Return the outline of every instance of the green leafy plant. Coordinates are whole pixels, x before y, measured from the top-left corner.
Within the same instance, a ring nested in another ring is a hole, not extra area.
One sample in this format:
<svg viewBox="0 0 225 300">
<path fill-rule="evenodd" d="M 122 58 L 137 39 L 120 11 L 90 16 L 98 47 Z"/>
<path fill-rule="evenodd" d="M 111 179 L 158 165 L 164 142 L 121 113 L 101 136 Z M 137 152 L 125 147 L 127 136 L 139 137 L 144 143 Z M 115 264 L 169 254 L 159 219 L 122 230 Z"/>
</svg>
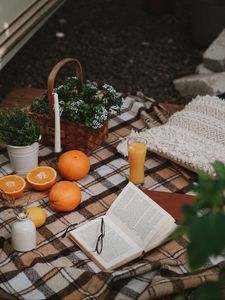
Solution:
<svg viewBox="0 0 225 300">
<path fill-rule="evenodd" d="M 198 171 L 198 184 L 193 185 L 193 189 L 196 193 L 196 201 L 191 205 L 187 205 L 183 207 L 184 221 L 183 225 L 178 228 L 174 236 L 178 237 L 183 234 L 187 236 L 190 242 L 187 251 L 189 264 L 192 270 L 195 271 L 204 266 L 208 261 L 211 255 L 212 256 L 224 255 L 225 243 L 225 215 L 224 211 L 225 201 L 225 166 L 217 160 L 213 165 L 215 172 L 213 177 L 202 171 Z M 225 280 L 225 266 L 223 265 L 220 269 L 218 281 L 214 282 L 207 282 L 201 285 L 194 295 L 194 299 L 224 299 L 223 292 Z"/>
<path fill-rule="evenodd" d="M 39 126 L 34 118 L 28 113 L 28 109 L 24 108 L 19 108 L 18 106 L 13 108 L 1 109 L 0 112 L 0 142 L 8 145 L 19 146 L 26 146 L 38 141 L 40 136 L 40 130 Z"/>
<path fill-rule="evenodd" d="M 71 121 L 77 121 L 94 130 L 102 127 L 110 115 L 115 115 L 121 113 L 122 99 L 111 85 L 104 84 L 100 90 L 96 83 L 88 80 L 81 85 L 77 77 L 71 77 L 66 80 L 65 84 L 61 85 L 54 90 L 58 93 L 60 109 L 62 119 L 67 119 Z M 44 114 L 49 114 L 49 106 L 47 94 L 46 92 L 42 97 L 35 99 L 32 105 L 31 110 L 34 112 Z"/>
</svg>

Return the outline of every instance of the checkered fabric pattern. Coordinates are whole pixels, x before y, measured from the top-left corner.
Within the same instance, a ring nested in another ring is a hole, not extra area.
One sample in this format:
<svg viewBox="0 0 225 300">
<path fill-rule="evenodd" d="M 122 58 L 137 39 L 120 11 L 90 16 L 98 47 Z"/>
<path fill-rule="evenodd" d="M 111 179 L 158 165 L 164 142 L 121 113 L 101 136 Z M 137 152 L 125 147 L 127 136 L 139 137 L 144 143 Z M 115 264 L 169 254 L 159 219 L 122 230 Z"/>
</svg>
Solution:
<svg viewBox="0 0 225 300">
<path fill-rule="evenodd" d="M 70 224 L 77 223 L 81 224 L 105 213 L 117 196 L 128 182 L 129 163 L 127 159 L 117 152 L 116 147 L 120 139 L 128 135 L 132 129 L 141 130 L 145 127 L 144 123 L 129 107 L 119 116 L 115 117 L 109 121 L 109 135 L 104 144 L 90 155 L 91 167 L 90 174 L 83 179 L 76 182 L 82 190 L 82 202 L 76 210 L 69 213 L 57 213 L 49 207 L 47 192 L 39 192 L 27 189 L 25 195 L 30 197 L 30 206 L 38 206 L 43 208 L 48 215 L 46 224 L 37 230 L 37 246 L 35 250 L 24 253 L 19 253 L 12 248 L 10 241 L 10 227 L 15 218 L 11 208 L 0 205 L 0 232 L 2 248 L 0 250 L 0 287 L 8 293 L 18 299 L 140 299 L 152 299 L 172 295 L 179 291 L 197 287 L 206 280 L 214 280 L 217 276 L 217 268 L 213 267 L 198 273 L 191 274 L 186 263 L 186 248 L 187 242 L 183 240 L 169 242 L 163 246 L 148 253 L 113 272 L 102 272 L 67 236 L 62 239 L 62 235 Z M 189 182 L 179 174 L 168 161 L 152 153 L 147 153 L 145 168 L 145 189 L 159 190 L 161 191 L 187 193 L 189 189 Z M 40 164 L 56 167 L 57 158 L 50 148 L 40 146 Z M 6 151 L 3 149 L 0 153 L 0 177 L 12 173 Z"/>
</svg>

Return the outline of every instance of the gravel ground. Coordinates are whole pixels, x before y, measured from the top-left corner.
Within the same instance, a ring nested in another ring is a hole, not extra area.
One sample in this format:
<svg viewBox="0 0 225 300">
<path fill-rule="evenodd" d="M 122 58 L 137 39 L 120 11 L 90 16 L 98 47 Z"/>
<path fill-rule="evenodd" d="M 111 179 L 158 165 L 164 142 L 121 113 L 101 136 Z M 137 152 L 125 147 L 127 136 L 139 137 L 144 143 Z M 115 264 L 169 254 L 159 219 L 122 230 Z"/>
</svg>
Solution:
<svg viewBox="0 0 225 300">
<path fill-rule="evenodd" d="M 64 57 L 73 57 L 79 59 L 83 68 L 85 79 L 94 80 L 99 84 L 108 83 L 114 86 L 119 92 L 133 92 L 140 89 L 147 95 L 163 102 L 182 103 L 186 101 L 174 90 L 173 80 L 185 75 L 192 74 L 197 64 L 201 62 L 201 52 L 192 40 L 189 0 L 178 0 L 173 14 L 166 14 L 158 16 L 152 15 L 146 5 L 147 1 L 139 0 L 67 0 L 65 4 L 59 9 L 0 72 L 0 100 L 15 86 L 46 88 L 48 75 L 54 65 Z M 66 76 L 72 75 L 72 71 L 65 67 L 60 73 L 59 82 Z"/>
</svg>

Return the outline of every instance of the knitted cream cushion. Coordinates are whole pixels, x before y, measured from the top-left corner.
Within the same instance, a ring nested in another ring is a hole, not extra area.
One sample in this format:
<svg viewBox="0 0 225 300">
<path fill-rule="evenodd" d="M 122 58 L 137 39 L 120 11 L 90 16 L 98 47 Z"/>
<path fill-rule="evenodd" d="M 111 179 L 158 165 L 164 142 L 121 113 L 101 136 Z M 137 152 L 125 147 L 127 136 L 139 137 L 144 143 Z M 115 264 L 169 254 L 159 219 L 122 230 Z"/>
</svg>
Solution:
<svg viewBox="0 0 225 300">
<path fill-rule="evenodd" d="M 184 110 L 177 112 L 171 116 L 169 120 L 166 124 L 140 132 L 141 136 L 147 139 L 148 143 L 148 149 L 174 161 L 192 170 L 201 169 L 211 174 L 213 173 L 212 163 L 216 160 L 218 160 L 225 163 L 225 101 L 215 96 L 205 95 L 207 96 L 198 96 L 185 106 Z"/>
</svg>

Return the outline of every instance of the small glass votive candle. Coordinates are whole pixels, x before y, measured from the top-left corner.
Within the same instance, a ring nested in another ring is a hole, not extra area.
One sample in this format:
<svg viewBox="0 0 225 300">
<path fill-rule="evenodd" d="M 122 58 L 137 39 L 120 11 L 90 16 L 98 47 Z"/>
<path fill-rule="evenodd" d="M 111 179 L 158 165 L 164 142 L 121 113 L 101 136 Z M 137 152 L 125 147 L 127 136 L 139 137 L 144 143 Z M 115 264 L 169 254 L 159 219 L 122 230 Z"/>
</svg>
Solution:
<svg viewBox="0 0 225 300">
<path fill-rule="evenodd" d="M 129 138 L 128 141 L 128 160 L 130 165 L 129 174 L 129 181 L 136 185 L 143 185 L 144 183 L 144 165 L 146 157 L 147 147 L 147 141 L 143 138 L 139 137 L 141 138 Z"/>
</svg>

